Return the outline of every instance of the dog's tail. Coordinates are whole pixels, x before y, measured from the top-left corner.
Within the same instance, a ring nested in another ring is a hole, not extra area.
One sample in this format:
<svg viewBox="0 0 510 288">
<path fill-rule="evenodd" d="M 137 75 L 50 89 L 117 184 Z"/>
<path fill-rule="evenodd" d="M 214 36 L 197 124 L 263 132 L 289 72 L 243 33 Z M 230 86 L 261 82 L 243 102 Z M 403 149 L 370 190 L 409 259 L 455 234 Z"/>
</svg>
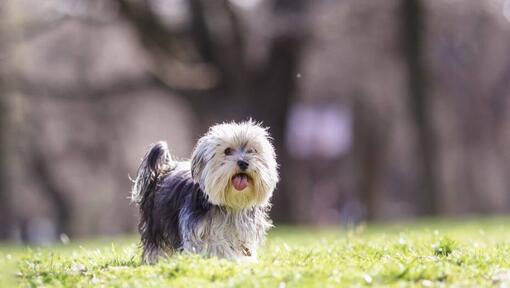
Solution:
<svg viewBox="0 0 510 288">
<path fill-rule="evenodd" d="M 139 205 L 141 205 L 151 199 L 159 179 L 170 171 L 172 167 L 172 160 L 166 142 L 161 141 L 152 145 L 151 147 L 144 157 L 138 169 L 137 175 L 133 187 L 131 194 L 131 201 Z"/>
</svg>

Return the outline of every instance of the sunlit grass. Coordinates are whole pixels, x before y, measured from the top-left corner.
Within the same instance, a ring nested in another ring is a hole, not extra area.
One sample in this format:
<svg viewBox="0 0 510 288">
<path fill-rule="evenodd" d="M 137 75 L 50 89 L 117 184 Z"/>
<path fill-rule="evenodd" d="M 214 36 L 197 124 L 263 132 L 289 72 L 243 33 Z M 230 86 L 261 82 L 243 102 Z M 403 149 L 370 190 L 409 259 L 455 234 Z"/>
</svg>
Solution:
<svg viewBox="0 0 510 288">
<path fill-rule="evenodd" d="M 103 287 L 200 287 L 204 286 L 261 287 L 303 287 L 390 286 L 396 287 L 417 286 L 423 287 L 434 286 L 499 286 L 510 285 L 510 230 L 508 219 L 449 221 L 430 220 L 413 223 L 359 227 L 351 230 L 331 229 L 326 230 L 283 227 L 272 231 L 268 240 L 261 249 L 258 263 L 238 263 L 224 260 L 203 258 L 195 255 L 180 255 L 161 261 L 157 266 L 140 265 L 140 255 L 135 236 L 116 239 L 85 241 L 46 248 L 25 248 L 6 246 L 0 248 L 0 271 L 6 271 L 0 280 L 7 287 L 14 285 L 37 287 L 43 286 L 68 287 L 96 286 Z"/>
</svg>

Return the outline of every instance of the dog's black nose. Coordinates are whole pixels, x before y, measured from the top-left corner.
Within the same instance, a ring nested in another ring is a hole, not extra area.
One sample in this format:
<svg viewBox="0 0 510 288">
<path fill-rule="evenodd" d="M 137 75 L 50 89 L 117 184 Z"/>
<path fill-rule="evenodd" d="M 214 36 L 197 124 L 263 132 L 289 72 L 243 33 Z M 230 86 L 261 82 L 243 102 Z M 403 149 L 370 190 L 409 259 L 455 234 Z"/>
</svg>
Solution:
<svg viewBox="0 0 510 288">
<path fill-rule="evenodd" d="M 249 164 L 249 163 L 243 160 L 238 160 L 237 163 L 239 167 L 242 171 L 244 171 L 248 168 Z"/>
</svg>

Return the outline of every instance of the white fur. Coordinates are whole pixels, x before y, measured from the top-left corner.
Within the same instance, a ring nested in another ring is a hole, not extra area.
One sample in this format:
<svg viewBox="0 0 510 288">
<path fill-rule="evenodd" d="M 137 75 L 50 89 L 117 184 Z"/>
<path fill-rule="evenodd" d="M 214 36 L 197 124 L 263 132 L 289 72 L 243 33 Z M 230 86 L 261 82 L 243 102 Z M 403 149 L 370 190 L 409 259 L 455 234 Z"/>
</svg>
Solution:
<svg viewBox="0 0 510 288">
<path fill-rule="evenodd" d="M 269 140 L 268 130 L 251 121 L 241 123 L 226 123 L 213 126 L 198 142 L 193 153 L 191 168 L 193 179 L 198 182 L 212 204 L 218 205 L 210 211 L 198 225 L 187 225 L 186 215 L 181 214 L 181 230 L 183 234 L 183 249 L 190 252 L 211 255 L 229 259 L 250 258 L 256 258 L 256 248 L 264 238 L 267 231 L 271 226 L 267 214 L 270 199 L 278 181 L 277 165 L 274 149 Z M 249 162 L 248 170 L 244 171 L 250 178 L 248 187 L 241 191 L 237 191 L 233 186 L 231 180 L 234 175 L 241 172 L 237 164 L 238 159 Z M 228 148 L 232 149 L 232 155 L 225 155 L 224 151 Z"/>
<path fill-rule="evenodd" d="M 278 175 L 274 149 L 269 140 L 268 130 L 251 121 L 239 123 L 225 123 L 213 126 L 198 142 L 194 150 L 192 158 L 192 175 L 194 180 L 199 183 L 202 189 L 208 196 L 211 203 L 217 205 L 223 205 L 235 209 L 244 209 L 256 206 L 264 206 L 268 204 L 278 181 Z M 232 187 L 231 178 L 240 171 L 237 165 L 237 160 L 245 160 L 250 164 L 246 173 L 250 176 L 251 180 L 247 188 L 242 191 L 237 191 Z M 235 154 L 228 156 L 223 154 L 226 148 L 232 148 Z M 247 153 L 248 149 L 252 149 L 253 153 Z"/>
<path fill-rule="evenodd" d="M 266 211 L 257 209 L 237 211 L 219 208 L 215 208 L 196 226 L 186 225 L 190 223 L 181 218 L 181 230 L 183 234 L 183 250 L 190 252 L 230 259 L 256 259 L 257 255 L 257 248 L 264 239 L 268 229 L 273 225 L 268 221 Z"/>
</svg>

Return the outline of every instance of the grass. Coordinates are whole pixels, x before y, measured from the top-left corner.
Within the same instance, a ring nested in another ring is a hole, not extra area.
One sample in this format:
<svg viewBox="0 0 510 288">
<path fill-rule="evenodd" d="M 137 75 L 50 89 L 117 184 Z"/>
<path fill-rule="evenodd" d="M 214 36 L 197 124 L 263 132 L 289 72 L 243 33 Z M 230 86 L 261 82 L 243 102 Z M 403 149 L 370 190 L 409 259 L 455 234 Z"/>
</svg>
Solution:
<svg viewBox="0 0 510 288">
<path fill-rule="evenodd" d="M 434 220 L 403 224 L 381 225 L 366 227 L 361 226 L 351 230 L 329 229 L 325 230 L 283 227 L 272 231 L 268 240 L 261 249 L 258 263 L 239 263 L 212 258 L 207 259 L 194 255 L 179 255 L 165 260 L 154 266 L 141 265 L 136 237 L 81 242 L 44 248 L 35 248 L 0 246 L 0 276 L 0 282 L 4 288 L 16 285 L 24 287 L 86 287 L 90 286 L 105 287 L 312 287 L 380 286 L 399 287 L 434 287 L 449 286 L 472 287 L 510 287 L 510 219 L 495 219 L 460 221 L 444 221 Z"/>
</svg>

